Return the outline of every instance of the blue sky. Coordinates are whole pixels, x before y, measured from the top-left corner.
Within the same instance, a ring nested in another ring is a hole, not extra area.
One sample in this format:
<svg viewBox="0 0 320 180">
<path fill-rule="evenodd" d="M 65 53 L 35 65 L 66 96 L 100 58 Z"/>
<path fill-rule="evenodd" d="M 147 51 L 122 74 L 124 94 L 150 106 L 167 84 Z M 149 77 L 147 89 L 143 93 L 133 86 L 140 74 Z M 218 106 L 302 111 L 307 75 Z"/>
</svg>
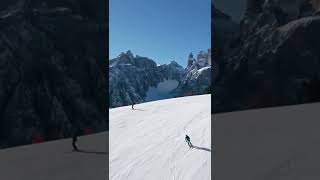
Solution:
<svg viewBox="0 0 320 180">
<path fill-rule="evenodd" d="M 173 60 L 177 61 L 180 65 L 186 66 L 188 56 L 190 52 L 196 53 L 202 50 L 207 50 L 211 45 L 211 0 L 109 0 L 109 58 L 116 58 L 121 52 L 132 51 L 134 55 L 138 55 L 148 57 L 160 64 L 169 62 Z"/>
</svg>

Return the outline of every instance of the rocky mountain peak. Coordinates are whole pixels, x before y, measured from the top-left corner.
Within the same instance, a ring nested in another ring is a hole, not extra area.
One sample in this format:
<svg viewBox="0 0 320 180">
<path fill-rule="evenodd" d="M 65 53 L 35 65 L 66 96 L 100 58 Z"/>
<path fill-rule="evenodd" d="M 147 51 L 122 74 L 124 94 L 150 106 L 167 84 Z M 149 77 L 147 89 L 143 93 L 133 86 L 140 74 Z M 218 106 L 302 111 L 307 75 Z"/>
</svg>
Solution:
<svg viewBox="0 0 320 180">
<path fill-rule="evenodd" d="M 170 61 L 169 65 L 171 65 L 177 67 L 183 67 L 177 63 L 177 62 L 173 60 L 174 61 Z"/>
<path fill-rule="evenodd" d="M 131 59 L 135 58 L 134 57 L 133 53 L 129 50 L 126 52 L 126 55 Z"/>
<path fill-rule="evenodd" d="M 186 68 L 188 69 L 194 64 L 195 60 L 192 53 L 190 53 L 188 57 L 187 63 L 187 67 Z"/>
<path fill-rule="evenodd" d="M 203 91 L 204 87 L 209 87 L 210 81 L 209 70 L 196 72 L 200 67 L 194 65 L 195 71 L 186 70 L 180 65 L 176 61 L 172 61 L 168 64 L 158 65 L 151 59 L 144 57 L 137 56 L 131 60 L 129 59 L 131 53 L 121 53 L 121 55 L 117 58 L 110 60 L 111 68 L 109 68 L 109 87 L 110 107 L 115 107 L 127 105 L 134 101 L 137 103 L 144 102 L 148 99 L 154 99 L 147 96 L 154 93 L 149 93 L 150 89 L 152 92 L 157 91 L 158 85 L 161 87 L 175 87 L 169 94 L 156 98 L 157 99 L 166 97 L 183 96 L 188 92 L 195 89 L 195 92 L 200 93 Z M 190 77 L 182 86 L 181 82 L 184 80 L 186 76 Z M 200 81 L 202 87 L 197 87 Z M 188 75 L 188 73 L 192 73 L 194 75 Z M 126 62 L 135 62 L 129 64 Z M 186 84 L 191 81 L 193 83 Z"/>
</svg>

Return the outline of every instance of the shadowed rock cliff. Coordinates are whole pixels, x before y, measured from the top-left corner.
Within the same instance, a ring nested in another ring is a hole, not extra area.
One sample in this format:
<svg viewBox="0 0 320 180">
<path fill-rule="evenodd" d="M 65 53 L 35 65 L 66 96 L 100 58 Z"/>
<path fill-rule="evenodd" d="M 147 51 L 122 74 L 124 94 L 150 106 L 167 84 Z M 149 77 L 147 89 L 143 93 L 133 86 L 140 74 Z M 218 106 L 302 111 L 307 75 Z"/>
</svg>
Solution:
<svg viewBox="0 0 320 180">
<path fill-rule="evenodd" d="M 37 141 L 51 140 L 70 136 L 73 127 L 81 128 L 84 132 L 89 129 L 92 133 L 107 129 L 108 122 L 107 111 L 107 99 L 106 64 L 107 40 L 106 11 L 107 5 L 102 1 L 71 0 L 67 1 L 32 0 L 1 1 L 0 19 L 0 147 L 6 147 L 31 143 Z"/>
</svg>

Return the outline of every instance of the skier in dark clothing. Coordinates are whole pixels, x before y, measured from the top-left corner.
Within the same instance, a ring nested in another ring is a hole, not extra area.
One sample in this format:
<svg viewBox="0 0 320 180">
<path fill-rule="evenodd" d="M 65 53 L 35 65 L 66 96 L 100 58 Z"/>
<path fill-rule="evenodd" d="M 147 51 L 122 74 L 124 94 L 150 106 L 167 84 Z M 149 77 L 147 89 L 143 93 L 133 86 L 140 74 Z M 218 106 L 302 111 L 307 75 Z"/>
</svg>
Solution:
<svg viewBox="0 0 320 180">
<path fill-rule="evenodd" d="M 190 140 L 190 138 L 187 134 L 185 137 L 185 140 L 188 144 L 191 149 L 193 146 Z"/>
<path fill-rule="evenodd" d="M 75 142 L 76 144 L 77 138 L 77 137 L 75 134 L 72 139 L 72 145 L 74 149 L 72 150 L 74 151 L 78 151 L 78 147 L 77 149 Z"/>
<path fill-rule="evenodd" d="M 134 110 L 134 102 L 132 102 L 132 110 Z"/>
<path fill-rule="evenodd" d="M 77 127 L 76 131 L 75 129 L 72 137 L 72 145 L 74 149 L 72 150 L 74 151 L 78 151 L 79 150 L 76 145 L 76 143 L 78 139 L 76 138 L 80 135 L 80 131 Z"/>
</svg>

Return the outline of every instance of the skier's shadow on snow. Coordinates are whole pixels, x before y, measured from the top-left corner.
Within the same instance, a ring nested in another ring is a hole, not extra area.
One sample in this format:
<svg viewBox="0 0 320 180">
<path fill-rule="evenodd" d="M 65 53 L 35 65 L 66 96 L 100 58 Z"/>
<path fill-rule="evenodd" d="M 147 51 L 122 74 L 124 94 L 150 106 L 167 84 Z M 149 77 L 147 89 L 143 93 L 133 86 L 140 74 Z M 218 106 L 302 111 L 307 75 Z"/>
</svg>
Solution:
<svg viewBox="0 0 320 180">
<path fill-rule="evenodd" d="M 93 151 L 81 150 L 77 150 L 76 152 L 90 154 L 94 154 L 107 155 L 107 153 L 105 152 Z"/>
<path fill-rule="evenodd" d="M 211 149 L 200 147 L 196 146 L 192 146 L 193 148 L 206 151 L 211 152 Z"/>
<path fill-rule="evenodd" d="M 146 110 L 140 109 L 134 109 L 133 110 L 140 111 L 144 111 Z"/>
</svg>

